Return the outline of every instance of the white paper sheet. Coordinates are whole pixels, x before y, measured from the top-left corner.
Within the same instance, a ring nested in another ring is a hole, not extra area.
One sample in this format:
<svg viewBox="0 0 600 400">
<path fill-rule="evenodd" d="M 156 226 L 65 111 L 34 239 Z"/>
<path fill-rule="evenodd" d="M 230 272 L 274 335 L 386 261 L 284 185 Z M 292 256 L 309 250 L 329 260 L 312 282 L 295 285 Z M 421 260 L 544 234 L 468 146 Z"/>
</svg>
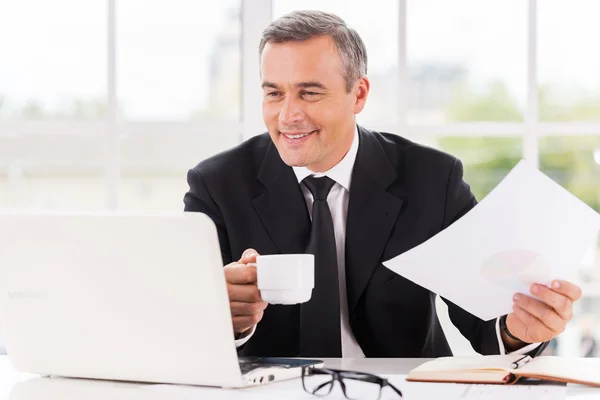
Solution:
<svg viewBox="0 0 600 400">
<path fill-rule="evenodd" d="M 562 279 L 571 280 L 586 251 L 594 241 L 600 226 L 600 215 L 525 160 L 521 160 L 496 188 L 473 209 L 449 227 L 422 244 L 384 263 L 389 269 L 453 302 L 462 308 L 484 320 L 489 320 L 512 312 L 512 296 L 517 292 L 528 294 L 531 283 L 549 284 L 552 279 Z"/>
</svg>

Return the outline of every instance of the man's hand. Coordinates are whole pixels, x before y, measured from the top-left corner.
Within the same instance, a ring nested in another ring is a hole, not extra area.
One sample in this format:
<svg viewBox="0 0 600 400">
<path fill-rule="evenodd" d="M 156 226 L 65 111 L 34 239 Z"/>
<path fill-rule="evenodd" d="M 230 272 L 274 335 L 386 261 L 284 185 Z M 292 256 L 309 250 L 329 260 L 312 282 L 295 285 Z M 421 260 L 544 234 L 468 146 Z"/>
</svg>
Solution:
<svg viewBox="0 0 600 400">
<path fill-rule="evenodd" d="M 579 286 L 566 281 L 556 280 L 548 287 L 544 285 L 534 284 L 529 288 L 534 298 L 519 293 L 514 296 L 513 312 L 507 316 L 506 327 L 511 334 L 526 343 L 545 342 L 554 338 L 564 331 L 567 324 L 573 316 L 573 304 L 581 298 L 582 292 Z M 503 333 L 504 342 L 513 348 L 522 347 L 524 343 L 518 344 Z"/>
<path fill-rule="evenodd" d="M 247 249 L 243 254 L 239 261 L 231 263 L 224 267 L 233 325 L 235 333 L 243 333 L 253 327 L 262 319 L 264 311 L 268 303 L 263 301 L 257 286 L 257 274 L 255 265 L 247 265 L 250 263 L 255 263 L 258 253 L 253 249 Z"/>
</svg>

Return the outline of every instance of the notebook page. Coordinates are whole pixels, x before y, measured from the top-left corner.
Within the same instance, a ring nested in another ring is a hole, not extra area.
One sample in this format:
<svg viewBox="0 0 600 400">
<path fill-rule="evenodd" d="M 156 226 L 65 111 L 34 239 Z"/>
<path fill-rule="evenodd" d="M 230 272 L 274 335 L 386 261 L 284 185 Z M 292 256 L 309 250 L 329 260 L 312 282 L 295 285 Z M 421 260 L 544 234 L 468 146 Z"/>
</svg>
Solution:
<svg viewBox="0 0 600 400">
<path fill-rule="evenodd" d="M 537 375 L 547 375 L 566 380 L 574 380 L 592 382 L 600 385 L 600 358 L 573 358 L 549 356 L 545 356 L 536 358 L 532 361 L 516 370 L 521 373 L 529 373 Z"/>
<path fill-rule="evenodd" d="M 416 368 L 415 371 L 423 372 L 436 371 L 476 370 L 487 369 L 497 369 L 510 371 L 512 362 L 513 362 L 523 357 L 522 355 L 499 355 L 497 356 L 484 356 L 462 357 L 443 357 L 428 362 Z"/>
</svg>

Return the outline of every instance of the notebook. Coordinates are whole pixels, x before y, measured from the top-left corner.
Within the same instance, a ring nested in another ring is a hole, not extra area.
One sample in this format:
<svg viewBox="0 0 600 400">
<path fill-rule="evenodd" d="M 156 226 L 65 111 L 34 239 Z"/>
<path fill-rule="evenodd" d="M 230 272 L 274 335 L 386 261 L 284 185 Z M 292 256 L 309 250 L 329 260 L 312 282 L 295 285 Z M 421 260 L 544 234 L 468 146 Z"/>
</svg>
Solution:
<svg viewBox="0 0 600 400">
<path fill-rule="evenodd" d="M 509 384 L 514 383 L 523 378 L 528 378 L 596 386 L 600 387 L 600 358 L 569 358 L 550 356 L 542 356 L 534 358 L 521 355 L 500 355 L 498 356 L 449 357 L 444 357 L 429 361 L 410 371 L 407 377 L 408 381 L 471 383 Z"/>
</svg>

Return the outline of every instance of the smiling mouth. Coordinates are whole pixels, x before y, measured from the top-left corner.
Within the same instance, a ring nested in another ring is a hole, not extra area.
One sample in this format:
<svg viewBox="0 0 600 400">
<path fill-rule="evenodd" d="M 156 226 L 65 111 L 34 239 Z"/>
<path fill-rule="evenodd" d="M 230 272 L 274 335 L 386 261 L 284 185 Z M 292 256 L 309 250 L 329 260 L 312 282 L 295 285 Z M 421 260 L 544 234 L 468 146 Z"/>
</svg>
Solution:
<svg viewBox="0 0 600 400">
<path fill-rule="evenodd" d="M 309 132 L 303 133 L 287 133 L 281 132 L 281 134 L 285 136 L 287 138 L 292 140 L 296 140 L 301 139 L 308 136 L 313 133 L 317 132 L 317 130 L 314 130 Z"/>
</svg>

